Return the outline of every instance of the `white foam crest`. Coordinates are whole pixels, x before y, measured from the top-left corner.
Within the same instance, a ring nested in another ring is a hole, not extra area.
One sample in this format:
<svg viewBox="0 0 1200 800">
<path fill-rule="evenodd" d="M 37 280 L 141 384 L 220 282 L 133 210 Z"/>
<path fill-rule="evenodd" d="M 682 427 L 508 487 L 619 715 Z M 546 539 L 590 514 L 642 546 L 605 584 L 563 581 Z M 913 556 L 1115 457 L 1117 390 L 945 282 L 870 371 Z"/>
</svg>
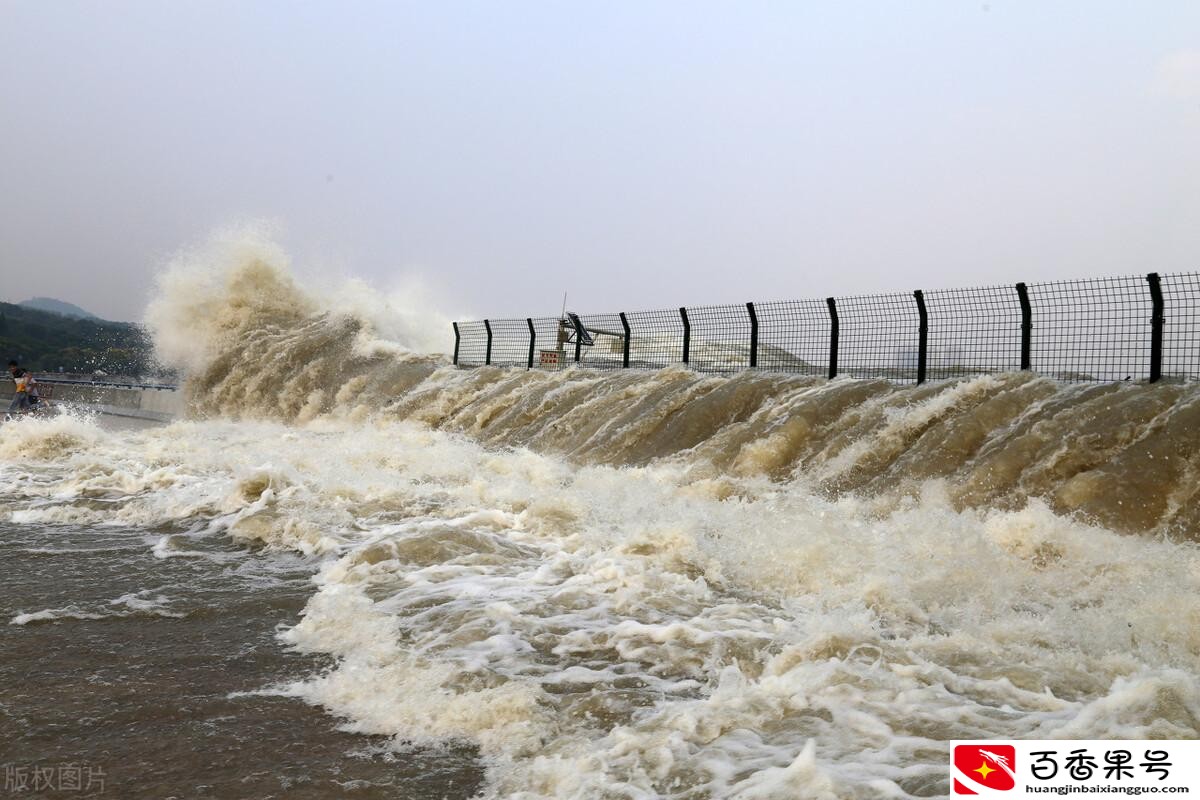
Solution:
<svg viewBox="0 0 1200 800">
<path fill-rule="evenodd" d="M 171 598 L 161 594 L 152 594 L 153 590 L 141 590 L 137 592 L 127 593 L 117 598 L 87 606 L 72 604 L 63 607 L 43 609 L 35 612 L 18 612 L 8 624 L 20 626 L 69 620 L 92 620 L 138 616 L 154 616 L 170 618 L 183 618 L 186 614 L 170 610 Z"/>
<path fill-rule="evenodd" d="M 19 464 L 26 461 L 58 461 L 78 450 L 92 446 L 108 436 L 97 424 L 94 416 L 72 411 L 64 411 L 50 416 L 32 416 L 0 423 L 0 463 Z"/>
<path fill-rule="evenodd" d="M 64 607 L 45 609 L 34 612 L 20 612 L 11 619 L 9 624 L 21 626 L 31 624 L 68 619 L 101 619 L 108 615 L 101 613 L 99 614 L 85 611 L 81 607 L 72 604 Z"/>
<path fill-rule="evenodd" d="M 430 293 L 418 276 L 406 276 L 391 295 L 381 294 L 357 279 L 346 279 L 332 286 L 325 275 L 299 281 L 289 258 L 277 241 L 278 226 L 258 220 L 219 229 L 202 243 L 177 253 L 156 277 L 155 291 L 145 313 L 145 324 L 153 336 L 157 357 L 164 365 L 181 370 L 185 375 L 199 375 L 235 350 L 249 337 L 270 340 L 277 349 L 314 332 L 312 326 L 335 324 L 342 318 L 356 322 L 352 352 L 360 358 L 403 357 L 415 352 L 443 352 L 449 321 L 433 308 Z M 336 369 L 337 365 L 297 365 L 297 369 Z M 229 364 L 228 369 L 254 369 L 254 363 Z"/>
<path fill-rule="evenodd" d="M 886 397 L 864 405 L 863 412 L 877 405 L 884 405 L 883 411 L 886 423 L 879 431 L 870 436 L 861 437 L 827 463 L 813 478 L 828 478 L 850 469 L 866 456 L 882 450 L 898 450 L 903 448 L 911 435 L 949 411 L 959 403 L 973 401 L 999 388 L 1000 384 L 996 376 L 982 375 L 962 382 L 925 400 L 898 407 L 885 405 Z"/>
<path fill-rule="evenodd" d="M 18 459 L 0 469 L 6 508 L 14 519 L 127 525 L 232 537 L 328 558 L 302 620 L 283 636 L 292 647 L 335 655 L 336 668 L 277 689 L 327 708 L 353 730 L 394 736 L 398 742 L 464 739 L 477 743 L 488 759 L 493 797 L 647 796 L 684 797 L 897 796 L 928 794 L 944 782 L 944 740 L 977 737 L 1200 735 L 1195 666 L 1200 650 L 1200 554 L 1195 545 L 1115 533 L 1058 516 L 1038 501 L 1017 510 L 956 511 L 936 485 L 880 514 L 872 502 L 816 497 L 801 479 L 785 486 L 756 476 L 692 481 L 685 463 L 634 468 L 580 467 L 526 450 L 494 450 L 416 424 L 322 418 L 299 427 L 267 422 L 191 422 L 121 435 L 81 435 L 57 458 Z M 154 593 L 106 603 L 20 613 L 16 626 L 81 614 L 175 613 Z M 188 550 L 186 536 L 160 548 Z"/>
<path fill-rule="evenodd" d="M 216 231 L 204 243 L 180 251 L 155 277 L 155 292 L 145 312 L 145 322 L 153 337 L 157 355 L 165 365 L 189 372 L 201 370 L 215 354 L 222 343 L 218 333 L 235 328 L 250 315 L 266 313 L 274 302 L 293 303 L 301 300 L 288 278 L 289 259 L 274 239 L 277 225 L 259 221 L 239 224 Z M 268 291 L 273 288 L 291 291 Z"/>
<path fill-rule="evenodd" d="M 369 334 L 360 334 L 355 343 L 356 352 L 365 357 L 402 355 L 408 352 L 443 354 L 447 352 L 447 332 L 451 327 L 452 318 L 440 312 L 441 302 L 424 279 L 416 275 L 401 276 L 390 291 L 382 292 L 358 279 L 348 279 L 337 283 L 323 299 L 333 313 L 358 317 L 368 323 Z"/>
<path fill-rule="evenodd" d="M 292 691 L 355 719 L 397 664 L 437 664 L 440 694 L 480 680 L 519 684 L 537 702 L 530 713 L 540 755 L 524 759 L 525 746 L 509 748 L 506 714 L 490 717 L 485 701 L 459 727 L 504 764 L 496 773 L 496 796 L 571 796 L 624 782 L 648 794 L 702 790 L 715 796 L 756 796 L 756 792 L 866 786 L 901 794 L 914 769 L 898 766 L 939 748 L 948 734 L 1018 736 L 1074 718 L 1081 707 L 1075 696 L 1104 697 L 1133 672 L 1168 673 L 1195 660 L 1200 639 L 1177 628 L 1167 610 L 1180 599 L 1173 586 L 1196 584 L 1195 548 L 1126 537 L 1063 520 L 1038 503 L 1020 512 L 958 513 L 932 499 L 912 503 L 885 520 L 870 519 L 851 501 L 832 503 L 760 482 L 755 499 L 724 502 L 680 489 L 670 470 L 578 470 L 569 485 L 542 484 L 537 506 L 526 506 L 516 518 L 492 514 L 455 559 L 440 550 L 428 565 L 413 559 L 415 538 L 455 539 L 458 527 L 396 530 L 347 556 L 325 574 L 325 584 L 289 640 L 345 658 L 338 671 Z M 414 737 L 428 711 L 405 696 L 388 711 L 373 707 L 366 729 Z M 487 486 L 488 501 L 502 509 L 521 505 L 503 483 Z M 855 762 L 864 748 L 892 748 L 876 765 Z M 818 768 L 803 753 L 814 736 L 826 747 Z M 344 625 L 347 602 L 374 623 Z M 1078 735 L 1112 734 L 1112 726 L 1086 726 Z M 941 763 L 926 763 L 928 779 L 935 780 Z M 1146 712 L 1134 724 L 1153 724 Z M 726 764 L 724 777 L 709 767 Z"/>
</svg>

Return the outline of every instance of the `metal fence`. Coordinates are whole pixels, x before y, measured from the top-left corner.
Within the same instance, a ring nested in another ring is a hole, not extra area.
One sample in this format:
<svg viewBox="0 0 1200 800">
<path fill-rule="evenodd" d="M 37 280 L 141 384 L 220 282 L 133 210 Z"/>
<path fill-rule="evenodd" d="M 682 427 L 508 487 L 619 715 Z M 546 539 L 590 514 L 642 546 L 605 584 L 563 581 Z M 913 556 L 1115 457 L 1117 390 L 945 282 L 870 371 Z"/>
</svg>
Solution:
<svg viewBox="0 0 1200 800">
<path fill-rule="evenodd" d="M 1121 277 L 933 291 L 696 307 L 628 313 L 568 314 L 561 318 L 493 319 L 454 323 L 454 363 L 461 367 L 498 366 L 553 370 L 574 367 L 601 369 L 656 369 L 680 363 L 701 372 L 726 373 L 748 369 L 828 377 L 847 376 L 912 382 L 1027 369 L 1071 382 L 1190 380 L 1200 378 L 1200 273 L 1150 274 L 1143 277 Z"/>
</svg>

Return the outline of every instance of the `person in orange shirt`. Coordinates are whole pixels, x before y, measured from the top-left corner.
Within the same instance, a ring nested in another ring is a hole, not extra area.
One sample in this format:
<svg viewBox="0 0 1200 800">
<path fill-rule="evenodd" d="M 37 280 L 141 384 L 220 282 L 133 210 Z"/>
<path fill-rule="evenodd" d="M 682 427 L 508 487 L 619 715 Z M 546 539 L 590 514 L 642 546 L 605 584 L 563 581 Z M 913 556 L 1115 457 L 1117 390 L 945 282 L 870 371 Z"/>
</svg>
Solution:
<svg viewBox="0 0 1200 800">
<path fill-rule="evenodd" d="M 20 367 L 16 360 L 9 360 L 8 369 L 16 387 L 16 391 L 8 409 L 9 413 L 29 411 L 36 400 L 36 382 L 28 371 Z"/>
</svg>

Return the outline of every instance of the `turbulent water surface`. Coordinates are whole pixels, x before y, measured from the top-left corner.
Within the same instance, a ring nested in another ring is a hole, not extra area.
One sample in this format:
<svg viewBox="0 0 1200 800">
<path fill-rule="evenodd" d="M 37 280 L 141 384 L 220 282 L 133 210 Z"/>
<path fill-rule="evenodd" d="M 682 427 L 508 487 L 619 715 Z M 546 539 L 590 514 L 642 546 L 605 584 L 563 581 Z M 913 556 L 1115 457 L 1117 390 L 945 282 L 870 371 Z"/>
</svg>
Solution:
<svg viewBox="0 0 1200 800">
<path fill-rule="evenodd" d="M 1183 386 L 1067 386 L 1021 374 L 904 388 L 877 381 L 821 381 L 757 374 L 459 371 L 416 354 L 372 315 L 317 306 L 262 247 L 200 277 L 178 264 L 150 315 L 164 357 L 187 369 L 191 420 L 145 430 L 112 432 L 71 416 L 0 427 L 0 472 L 8 568 L 21 576 L 4 638 L 27 687 L 5 706 L 23 760 L 72 757 L 132 759 L 146 784 L 126 775 L 127 796 L 159 796 L 190 780 L 226 797 L 309 791 L 315 796 L 669 798 L 926 797 L 948 792 L 947 741 L 956 738 L 1192 738 L 1200 734 L 1200 565 L 1197 491 L 1200 391 Z M 140 737 L 159 732 L 158 747 L 104 738 L 103 720 L 125 713 Z M 33 711 L 51 690 L 72 698 L 53 725 Z M 230 758 L 186 758 L 209 735 Z M 260 781 L 236 790 L 233 774 Z M 66 663 L 36 652 L 63 649 Z M 81 730 L 79 714 L 102 720 Z"/>
</svg>

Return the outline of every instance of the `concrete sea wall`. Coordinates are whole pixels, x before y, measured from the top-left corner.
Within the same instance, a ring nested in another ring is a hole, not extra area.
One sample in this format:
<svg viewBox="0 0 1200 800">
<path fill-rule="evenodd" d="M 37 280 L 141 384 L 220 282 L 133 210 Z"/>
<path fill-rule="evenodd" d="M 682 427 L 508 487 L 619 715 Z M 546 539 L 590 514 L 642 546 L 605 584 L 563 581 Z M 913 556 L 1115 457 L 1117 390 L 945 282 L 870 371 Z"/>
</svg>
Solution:
<svg viewBox="0 0 1200 800">
<path fill-rule="evenodd" d="M 43 387 L 52 386 L 52 402 L 66 406 L 80 406 L 108 414 L 167 422 L 183 416 L 184 410 L 183 392 L 170 388 L 145 388 L 133 386 L 101 385 L 54 383 L 43 381 Z"/>
</svg>

